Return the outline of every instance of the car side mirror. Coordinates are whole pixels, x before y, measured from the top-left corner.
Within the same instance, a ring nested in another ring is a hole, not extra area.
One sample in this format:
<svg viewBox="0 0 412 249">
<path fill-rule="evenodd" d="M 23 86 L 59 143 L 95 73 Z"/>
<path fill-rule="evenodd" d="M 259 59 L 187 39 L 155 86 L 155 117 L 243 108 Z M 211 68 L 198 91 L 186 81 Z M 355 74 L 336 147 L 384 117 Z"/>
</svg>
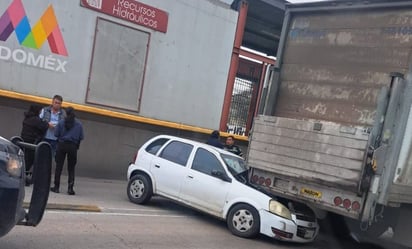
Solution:
<svg viewBox="0 0 412 249">
<path fill-rule="evenodd" d="M 212 176 L 216 177 L 224 181 L 228 182 L 232 182 L 232 179 L 225 174 L 224 172 L 216 170 L 212 170 Z"/>
</svg>

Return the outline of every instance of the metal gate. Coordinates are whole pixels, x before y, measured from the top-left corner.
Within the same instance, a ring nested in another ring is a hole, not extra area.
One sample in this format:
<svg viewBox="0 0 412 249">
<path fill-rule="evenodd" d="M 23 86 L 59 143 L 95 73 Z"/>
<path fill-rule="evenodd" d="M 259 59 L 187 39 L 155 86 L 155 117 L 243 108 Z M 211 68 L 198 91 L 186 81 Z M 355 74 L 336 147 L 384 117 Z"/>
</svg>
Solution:
<svg viewBox="0 0 412 249">
<path fill-rule="evenodd" d="M 233 134 L 247 136 L 251 127 L 257 103 L 257 95 L 258 97 L 260 79 L 262 74 L 262 64 L 244 59 L 240 57 L 237 74 L 236 76 L 232 94 L 230 107 L 227 128 L 227 132 Z"/>
</svg>

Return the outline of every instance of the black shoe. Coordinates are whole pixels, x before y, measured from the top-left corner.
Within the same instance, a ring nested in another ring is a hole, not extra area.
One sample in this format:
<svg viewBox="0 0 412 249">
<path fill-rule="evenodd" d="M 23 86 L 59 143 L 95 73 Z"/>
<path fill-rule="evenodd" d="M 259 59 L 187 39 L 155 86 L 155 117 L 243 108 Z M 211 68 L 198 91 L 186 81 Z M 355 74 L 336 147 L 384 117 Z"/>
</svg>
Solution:
<svg viewBox="0 0 412 249">
<path fill-rule="evenodd" d="M 50 191 L 54 192 L 55 193 L 59 193 L 59 188 L 55 186 L 51 188 Z"/>
<path fill-rule="evenodd" d="M 32 184 L 31 180 L 30 180 L 26 178 L 25 181 L 25 186 L 30 186 Z"/>
<path fill-rule="evenodd" d="M 73 189 L 68 189 L 67 193 L 70 195 L 75 195 L 75 193 Z"/>
</svg>

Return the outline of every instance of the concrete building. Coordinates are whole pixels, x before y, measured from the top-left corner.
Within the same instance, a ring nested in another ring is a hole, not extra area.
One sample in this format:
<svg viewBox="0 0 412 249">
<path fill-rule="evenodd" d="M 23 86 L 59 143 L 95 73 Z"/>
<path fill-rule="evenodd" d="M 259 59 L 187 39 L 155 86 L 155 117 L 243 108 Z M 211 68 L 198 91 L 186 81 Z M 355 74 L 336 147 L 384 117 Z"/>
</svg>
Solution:
<svg viewBox="0 0 412 249">
<path fill-rule="evenodd" d="M 257 49 L 267 49 L 266 54 L 276 55 L 276 37 L 266 31 L 266 38 L 252 30 L 259 25 L 268 29 L 267 21 L 262 21 L 252 14 L 265 9 L 265 4 L 278 12 L 276 33 L 280 31 L 283 14 L 284 1 L 236 1 L 232 2 L 215 0 L 202 1 L 182 0 L 163 1 L 159 0 L 148 0 L 143 3 L 132 0 L 87 0 L 71 1 L 43 0 L 36 1 L 22 0 L 8 0 L 0 2 L 0 113 L 2 117 L 0 136 L 10 137 L 20 133 L 23 113 L 32 102 L 48 105 L 54 93 L 64 96 L 64 106 L 73 106 L 85 127 L 85 140 L 79 151 L 78 173 L 87 176 L 123 178 L 129 161 L 142 143 L 155 134 L 164 133 L 183 136 L 204 141 L 211 130 L 235 131 L 229 120 L 238 120 L 230 117 L 232 96 L 236 91 L 235 82 L 243 75 L 249 85 L 242 93 L 247 93 L 247 112 L 237 137 L 240 141 L 247 141 L 247 132 L 257 109 L 257 105 L 266 66 L 275 61 L 240 49 L 242 44 Z M 254 63 L 245 61 L 240 55 L 259 58 L 262 62 Z M 264 38 L 270 41 L 272 36 L 274 43 L 262 42 Z M 254 42 L 256 37 L 260 37 L 261 42 Z"/>
</svg>

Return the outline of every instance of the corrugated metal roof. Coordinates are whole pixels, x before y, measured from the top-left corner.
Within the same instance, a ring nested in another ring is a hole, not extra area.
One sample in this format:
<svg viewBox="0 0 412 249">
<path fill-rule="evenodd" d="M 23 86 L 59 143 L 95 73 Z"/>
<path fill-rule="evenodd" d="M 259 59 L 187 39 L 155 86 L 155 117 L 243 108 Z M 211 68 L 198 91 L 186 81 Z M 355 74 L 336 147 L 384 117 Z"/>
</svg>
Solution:
<svg viewBox="0 0 412 249">
<path fill-rule="evenodd" d="M 248 11 L 243 41 L 242 46 L 273 56 L 276 56 L 279 41 L 283 22 L 285 6 L 286 1 L 282 0 L 248 0 Z M 235 0 L 232 4 L 232 8 L 236 9 L 241 0 Z"/>
</svg>

